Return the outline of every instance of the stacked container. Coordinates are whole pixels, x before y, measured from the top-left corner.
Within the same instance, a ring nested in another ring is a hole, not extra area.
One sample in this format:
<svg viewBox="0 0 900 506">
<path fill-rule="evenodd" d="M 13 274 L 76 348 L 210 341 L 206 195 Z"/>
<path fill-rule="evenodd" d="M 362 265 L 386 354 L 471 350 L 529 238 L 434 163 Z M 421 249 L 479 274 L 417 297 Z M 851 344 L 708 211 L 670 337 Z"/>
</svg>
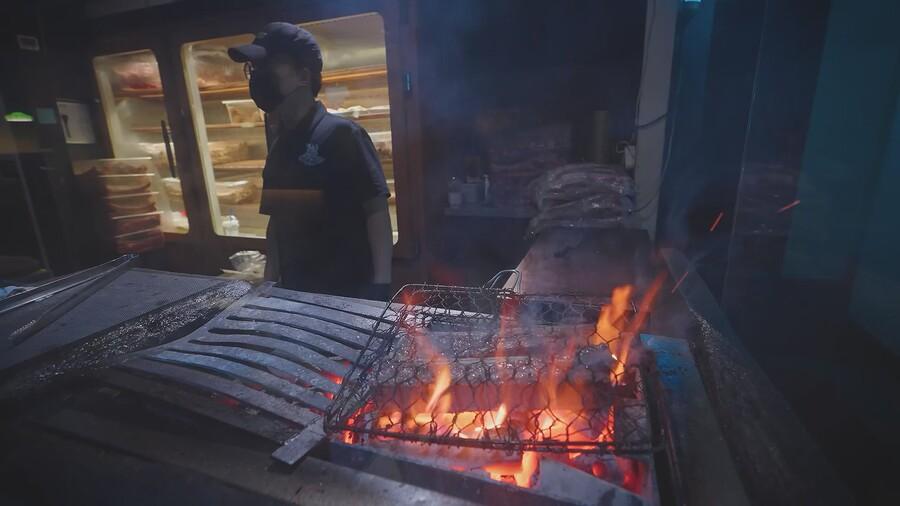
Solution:
<svg viewBox="0 0 900 506">
<path fill-rule="evenodd" d="M 130 158 L 87 160 L 76 162 L 75 170 L 84 191 L 95 197 L 91 201 L 98 203 L 95 209 L 95 216 L 103 235 L 117 253 L 138 253 L 161 248 L 165 244 L 162 229 L 162 213 L 159 209 L 160 185 L 159 177 L 153 167 L 151 157 Z"/>
</svg>

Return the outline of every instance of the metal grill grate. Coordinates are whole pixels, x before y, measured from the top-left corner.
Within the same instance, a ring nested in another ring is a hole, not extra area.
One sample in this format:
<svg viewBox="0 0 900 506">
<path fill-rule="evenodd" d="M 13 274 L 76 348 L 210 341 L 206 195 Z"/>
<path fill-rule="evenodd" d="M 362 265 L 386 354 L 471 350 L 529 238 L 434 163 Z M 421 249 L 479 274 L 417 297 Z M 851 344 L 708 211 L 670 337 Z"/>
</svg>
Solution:
<svg viewBox="0 0 900 506">
<path fill-rule="evenodd" d="M 623 340 L 621 331 L 635 312 L 632 306 L 616 324 L 616 335 L 601 335 L 596 324 L 604 301 L 575 295 L 522 295 L 507 289 L 417 285 L 407 285 L 396 295 L 373 330 L 368 344 L 347 375 L 325 418 L 326 429 L 333 432 L 347 431 L 352 439 L 383 438 L 513 451 L 555 451 L 597 453 L 644 453 L 651 449 L 650 432 L 640 370 L 637 366 L 624 367 L 612 352 Z"/>
</svg>

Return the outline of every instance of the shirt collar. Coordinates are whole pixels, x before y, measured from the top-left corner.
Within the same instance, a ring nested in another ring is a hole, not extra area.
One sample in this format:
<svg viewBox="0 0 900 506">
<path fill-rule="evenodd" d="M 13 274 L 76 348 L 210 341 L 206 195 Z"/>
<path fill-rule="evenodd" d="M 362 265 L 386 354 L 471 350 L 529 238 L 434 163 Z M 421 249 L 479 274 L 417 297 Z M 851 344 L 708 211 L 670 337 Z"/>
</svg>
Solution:
<svg viewBox="0 0 900 506">
<path fill-rule="evenodd" d="M 320 101 L 315 101 L 301 121 L 300 121 L 293 131 L 297 133 L 307 132 L 311 126 L 317 123 L 317 122 L 325 112 L 325 108 Z"/>
<path fill-rule="evenodd" d="M 310 130 L 311 126 L 317 123 L 318 121 L 326 111 L 324 107 L 320 101 L 315 101 L 314 103 L 300 121 L 293 127 L 278 135 L 278 137 L 287 136 L 293 137 L 297 135 L 302 135 Z"/>
</svg>

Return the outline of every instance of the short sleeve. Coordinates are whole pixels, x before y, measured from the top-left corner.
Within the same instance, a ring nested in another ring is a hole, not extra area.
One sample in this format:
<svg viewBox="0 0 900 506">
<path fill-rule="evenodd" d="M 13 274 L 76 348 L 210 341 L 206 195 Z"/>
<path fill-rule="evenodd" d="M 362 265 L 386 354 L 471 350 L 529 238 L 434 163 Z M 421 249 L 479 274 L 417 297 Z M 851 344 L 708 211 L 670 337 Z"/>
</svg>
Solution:
<svg viewBox="0 0 900 506">
<path fill-rule="evenodd" d="M 386 198 L 390 195 L 381 164 L 374 144 L 364 129 L 353 126 L 348 147 L 352 155 L 346 168 L 352 194 L 361 203 L 376 197 L 382 196 Z"/>
</svg>

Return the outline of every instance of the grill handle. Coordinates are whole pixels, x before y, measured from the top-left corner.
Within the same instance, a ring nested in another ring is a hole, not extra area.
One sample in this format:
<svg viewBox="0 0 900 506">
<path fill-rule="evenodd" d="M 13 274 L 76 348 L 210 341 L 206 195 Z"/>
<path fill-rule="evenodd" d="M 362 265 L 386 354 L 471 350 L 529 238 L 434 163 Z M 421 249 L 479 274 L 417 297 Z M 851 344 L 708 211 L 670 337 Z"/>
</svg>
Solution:
<svg viewBox="0 0 900 506">
<path fill-rule="evenodd" d="M 489 289 L 498 289 L 503 287 L 498 285 L 503 279 L 507 279 L 507 280 L 515 278 L 512 288 L 514 292 L 519 293 L 521 288 L 521 273 L 516 269 L 509 269 L 505 270 L 502 270 L 498 272 L 482 286 L 482 288 Z M 508 279 L 503 277 L 508 274 Z"/>
</svg>

